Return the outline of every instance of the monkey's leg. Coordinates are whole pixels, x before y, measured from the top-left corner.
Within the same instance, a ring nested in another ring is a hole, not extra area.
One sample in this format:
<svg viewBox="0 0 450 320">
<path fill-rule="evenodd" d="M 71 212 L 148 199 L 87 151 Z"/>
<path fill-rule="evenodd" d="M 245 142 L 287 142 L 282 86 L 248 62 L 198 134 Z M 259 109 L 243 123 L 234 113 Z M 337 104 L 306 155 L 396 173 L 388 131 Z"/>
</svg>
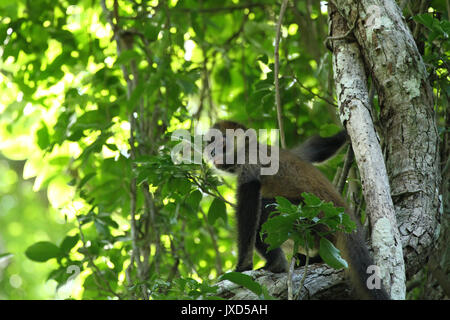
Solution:
<svg viewBox="0 0 450 320">
<path fill-rule="evenodd" d="M 264 242 L 265 234 L 261 237 L 260 233 L 262 224 L 267 221 L 269 215 L 272 210 L 270 206 L 268 207 L 267 205 L 274 203 L 276 199 L 262 199 L 261 204 L 261 217 L 259 223 L 256 237 L 255 246 L 258 251 L 266 260 L 266 264 L 263 269 L 271 271 L 275 273 L 283 272 L 287 272 L 288 264 L 286 259 L 284 253 L 281 248 L 276 248 L 272 250 L 268 251 L 269 245 Z"/>
<path fill-rule="evenodd" d="M 253 267 L 253 249 L 255 244 L 255 240 L 260 217 L 260 192 L 261 184 L 259 180 L 250 180 L 252 181 L 241 183 L 238 187 L 237 200 L 237 211 L 238 243 L 238 263 L 235 271 L 240 271 L 251 270 Z"/>
<path fill-rule="evenodd" d="M 296 267 L 298 267 L 305 266 L 306 262 L 306 255 L 299 253 L 298 252 L 296 256 L 297 260 Z M 323 260 L 318 254 L 317 256 L 311 257 L 309 257 L 308 265 L 314 264 L 317 263 L 322 263 L 323 261 Z"/>
<path fill-rule="evenodd" d="M 268 251 L 269 244 L 264 243 L 259 234 L 257 234 L 255 245 L 258 251 L 266 260 L 266 265 L 262 269 L 268 270 L 275 273 L 287 272 L 288 268 L 288 264 L 286 259 L 284 253 L 281 248 L 276 248 L 272 250 Z"/>
</svg>

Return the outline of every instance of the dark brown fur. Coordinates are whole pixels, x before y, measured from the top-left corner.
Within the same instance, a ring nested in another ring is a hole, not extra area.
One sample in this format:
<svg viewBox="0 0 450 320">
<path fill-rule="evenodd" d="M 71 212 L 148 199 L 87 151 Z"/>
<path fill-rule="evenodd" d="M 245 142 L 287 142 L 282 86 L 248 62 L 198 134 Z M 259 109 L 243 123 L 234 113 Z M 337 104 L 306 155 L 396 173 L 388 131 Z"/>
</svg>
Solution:
<svg viewBox="0 0 450 320">
<path fill-rule="evenodd" d="M 240 165 L 217 167 L 227 171 L 239 174 L 238 183 L 238 207 L 237 212 L 238 222 L 239 258 L 237 270 L 241 271 L 251 269 L 252 265 L 253 248 L 254 244 L 258 250 L 267 260 L 266 269 L 276 272 L 286 271 L 287 264 L 284 256 L 279 248 L 268 252 L 267 247 L 257 236 L 262 224 L 266 220 L 269 213 L 262 208 L 265 203 L 277 196 L 282 196 L 301 203 L 300 193 L 307 192 L 314 194 L 323 200 L 332 203 L 336 206 L 346 208 L 346 203 L 327 178 L 315 167 L 309 162 L 304 160 L 289 150 L 280 150 L 279 157 L 279 171 L 274 175 L 266 175 L 258 176 L 253 173 L 254 169 L 247 169 L 247 165 Z M 328 239 L 333 242 L 349 265 L 347 273 L 359 299 L 390 299 L 384 289 L 375 290 L 369 290 L 366 285 L 366 281 L 369 276 L 366 272 L 368 266 L 374 264 L 361 235 L 361 228 L 358 223 L 358 231 L 351 234 L 337 233 Z M 243 125 L 230 121 L 222 121 L 215 124 L 213 128 L 220 129 L 224 134 L 226 129 L 246 129 Z M 345 209 L 353 221 L 358 222 L 352 211 Z M 308 148 L 312 150 L 313 144 L 309 143 Z M 333 146 L 336 151 L 340 146 Z"/>
</svg>

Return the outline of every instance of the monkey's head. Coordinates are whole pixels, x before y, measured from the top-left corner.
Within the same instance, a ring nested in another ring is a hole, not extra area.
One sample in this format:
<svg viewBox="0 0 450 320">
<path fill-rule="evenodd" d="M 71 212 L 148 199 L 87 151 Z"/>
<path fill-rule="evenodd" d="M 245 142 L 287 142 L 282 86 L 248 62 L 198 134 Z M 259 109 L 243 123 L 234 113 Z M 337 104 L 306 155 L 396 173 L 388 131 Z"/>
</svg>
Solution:
<svg viewBox="0 0 450 320">
<path fill-rule="evenodd" d="M 230 129 L 234 130 L 241 129 L 245 131 L 248 129 L 243 125 L 239 123 L 233 121 L 227 120 L 220 120 L 222 121 L 217 121 L 213 126 L 212 128 L 220 130 L 224 135 L 226 131 L 226 129 Z"/>
<path fill-rule="evenodd" d="M 216 168 L 231 173 L 236 173 L 238 166 L 243 163 L 238 161 L 238 151 L 243 148 L 241 142 L 247 143 L 245 139 L 248 135 L 246 127 L 236 122 L 227 120 L 223 120 L 215 123 L 211 129 L 206 133 L 208 145 L 206 151 L 207 156 L 213 163 Z"/>
</svg>

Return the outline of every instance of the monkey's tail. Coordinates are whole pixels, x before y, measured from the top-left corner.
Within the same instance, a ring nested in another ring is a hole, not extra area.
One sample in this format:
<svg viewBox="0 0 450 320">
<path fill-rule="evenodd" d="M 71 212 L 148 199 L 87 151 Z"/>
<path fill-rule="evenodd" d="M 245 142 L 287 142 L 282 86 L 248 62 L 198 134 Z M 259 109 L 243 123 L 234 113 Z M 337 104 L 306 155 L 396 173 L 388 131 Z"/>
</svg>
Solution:
<svg viewBox="0 0 450 320">
<path fill-rule="evenodd" d="M 346 142 L 348 140 L 348 136 L 345 130 L 340 131 L 340 132 L 333 136 L 325 138 L 316 135 L 309 138 L 303 143 L 299 146 L 292 149 L 291 152 L 298 156 L 304 160 L 314 163 L 317 162 L 322 162 L 328 159 L 334 155 Z"/>
<path fill-rule="evenodd" d="M 338 236 L 338 246 L 342 253 L 343 258 L 348 262 L 349 266 L 347 273 L 359 299 L 387 300 L 391 300 L 389 295 L 381 283 L 381 278 L 380 281 L 380 287 L 369 288 L 369 277 L 373 277 L 373 272 L 370 271 L 369 267 L 374 265 L 373 259 L 369 252 L 360 232 L 356 232 L 349 234 L 343 234 L 341 232 Z"/>
</svg>

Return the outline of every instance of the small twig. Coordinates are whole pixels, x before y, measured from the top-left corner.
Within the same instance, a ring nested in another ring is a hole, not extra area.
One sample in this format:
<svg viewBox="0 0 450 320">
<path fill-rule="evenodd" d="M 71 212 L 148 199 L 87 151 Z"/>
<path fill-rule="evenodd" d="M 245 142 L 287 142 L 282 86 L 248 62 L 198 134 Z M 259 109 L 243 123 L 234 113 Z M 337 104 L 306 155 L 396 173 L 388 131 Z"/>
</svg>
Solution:
<svg viewBox="0 0 450 320">
<path fill-rule="evenodd" d="M 238 38 L 239 36 L 244 30 L 245 25 L 248 20 L 248 15 L 246 14 L 245 13 L 241 24 L 238 30 L 234 33 L 223 43 L 222 47 L 226 47 L 230 46 L 232 41 Z"/>
<path fill-rule="evenodd" d="M 441 173 L 443 175 L 444 175 L 450 167 L 450 157 L 449 157 L 446 162 L 445 167 L 444 165 Z"/>
<path fill-rule="evenodd" d="M 217 237 L 216 233 L 213 228 L 210 224 L 207 216 L 203 209 L 200 206 L 199 209 L 202 215 L 204 221 L 206 225 L 206 228 L 210 236 L 212 243 L 216 256 L 216 266 L 217 274 L 220 275 L 223 273 L 222 266 L 221 253 L 220 255 L 219 247 L 217 241 Z"/>
<path fill-rule="evenodd" d="M 450 1 L 448 0 L 446 2 L 447 11 L 448 15 L 448 20 L 450 20 Z"/>
<path fill-rule="evenodd" d="M 356 27 L 358 19 L 358 17 L 356 17 L 351 28 L 343 35 L 337 36 L 328 36 L 324 41 L 324 45 L 331 50 L 330 42 L 332 41 L 339 40 L 347 40 L 354 41 L 355 39 L 354 35 L 352 35 Z M 333 0 L 332 2 L 331 0 L 330 2 L 334 4 Z"/>
<path fill-rule="evenodd" d="M 409 292 L 415 288 L 422 285 L 423 279 L 419 277 L 417 278 L 412 280 L 408 282 L 407 283 L 407 291 Z"/>
<path fill-rule="evenodd" d="M 336 172 L 334 176 L 332 184 L 336 187 L 338 185 L 342 171 L 342 167 L 337 167 Z"/>
<path fill-rule="evenodd" d="M 186 173 L 186 177 L 192 181 L 201 191 L 209 195 L 219 199 L 230 205 L 231 207 L 236 208 L 236 204 L 233 203 L 227 200 L 223 197 L 215 186 L 212 186 L 205 181 L 203 182 L 205 183 L 200 183 L 197 178 L 189 173 Z M 214 193 L 206 189 L 205 185 L 213 188 L 213 189 L 217 194 Z"/>
<path fill-rule="evenodd" d="M 295 265 L 295 255 L 294 255 L 291 260 L 290 266 L 288 272 L 287 280 L 288 294 L 288 300 L 292 300 L 294 299 L 293 290 L 293 273 Z"/>
<path fill-rule="evenodd" d="M 174 278 L 177 274 L 178 273 L 178 269 L 180 262 L 180 257 L 175 248 L 173 240 L 169 236 L 170 241 L 170 245 L 172 256 L 175 257 L 175 261 L 170 269 L 167 279 L 167 282 L 171 283 Z M 167 291 L 169 288 L 166 289 L 166 290 Z"/>
<path fill-rule="evenodd" d="M 349 171 L 352 165 L 354 158 L 354 154 L 351 145 L 349 145 L 345 158 L 345 159 L 342 171 L 337 185 L 337 189 L 340 195 L 343 192 Z"/>
<path fill-rule="evenodd" d="M 138 228 L 136 219 L 137 205 L 137 187 L 136 178 L 132 178 L 130 182 L 130 222 L 132 242 L 132 253 L 131 262 L 135 262 L 137 266 L 137 272 L 139 279 L 143 299 L 149 299 L 147 286 L 144 281 L 146 280 L 148 268 L 148 258 L 149 250 L 146 248 L 141 248 L 138 244 L 139 240 Z M 102 8 L 108 22 L 112 27 L 119 57 L 123 49 L 130 49 L 133 45 L 133 34 L 128 32 L 124 32 L 118 29 L 119 16 L 118 15 L 118 1 L 114 0 L 112 13 L 107 7 L 105 0 L 101 0 L 101 4 Z M 129 115 L 130 131 L 129 143 L 130 147 L 130 156 L 131 160 L 135 159 L 138 152 L 135 143 L 135 133 L 138 127 L 134 113 L 135 106 Z M 124 64 L 120 65 L 127 84 L 127 98 L 130 99 L 132 92 L 137 88 L 138 72 L 136 65 L 131 63 L 132 73 L 134 77 L 133 82 Z M 142 253 L 145 261 L 140 261 Z M 132 166 L 135 167 L 134 161 L 132 161 Z M 152 217 L 150 213 L 149 218 Z"/>
<path fill-rule="evenodd" d="M 399 4 L 400 9 L 403 11 L 407 4 L 409 0 L 401 0 Z"/>
<path fill-rule="evenodd" d="M 249 9 L 257 7 L 263 8 L 268 4 L 260 3 L 249 3 L 245 4 L 227 7 L 204 8 L 193 9 L 191 8 L 171 8 L 170 11 L 176 12 L 176 11 L 180 12 L 184 12 L 191 13 L 193 12 L 198 13 L 220 13 L 224 11 L 232 11 Z"/>
<path fill-rule="evenodd" d="M 88 259 L 88 263 L 94 270 L 93 274 L 94 276 L 93 278 L 95 282 L 99 289 L 103 291 L 111 294 L 120 299 L 121 299 L 121 296 L 115 292 L 114 292 L 110 286 L 108 281 L 104 278 L 102 273 L 101 271 L 95 263 L 94 260 L 87 247 L 79 216 L 77 215 L 76 217 L 77 225 L 80 235 L 80 239 L 84 248 L 86 252 L 84 253 L 85 255 Z M 103 285 L 99 283 L 100 280 L 103 284 Z"/>
<path fill-rule="evenodd" d="M 416 23 L 413 33 L 413 37 L 416 42 L 419 34 L 421 28 L 421 24 L 417 22 Z M 422 0 L 420 4 L 419 11 L 418 13 L 414 13 L 414 15 L 420 14 L 424 12 L 425 12 L 427 1 L 428 0 Z"/>
<path fill-rule="evenodd" d="M 299 300 L 297 299 L 299 298 L 304 285 L 304 284 L 308 270 L 309 260 L 309 253 L 308 242 L 306 238 L 305 239 L 305 244 L 306 258 L 304 267 L 304 271 L 303 276 L 300 282 L 298 291 L 296 295 L 294 297 L 295 300 Z"/>
<path fill-rule="evenodd" d="M 283 19 L 284 14 L 287 6 L 288 0 L 283 0 L 280 10 L 279 18 L 276 27 L 275 51 L 274 52 L 275 61 L 274 70 L 275 97 L 276 106 L 278 122 L 280 133 L 281 144 L 282 148 L 286 148 L 284 131 L 284 127 L 282 119 L 281 105 L 281 101 L 279 85 L 279 47 L 281 32 L 281 27 Z"/>
<path fill-rule="evenodd" d="M 125 271 L 126 278 L 128 283 L 128 288 L 131 288 L 134 284 L 132 278 L 131 272 L 132 272 L 134 262 L 134 258 L 133 255 L 130 255 L 130 262 L 128 266 Z M 132 300 L 137 299 L 136 294 L 135 296 L 134 291 L 130 290 L 129 291 L 131 294 Z"/>
<path fill-rule="evenodd" d="M 296 84 L 301 88 L 305 90 L 312 95 L 326 102 L 337 109 L 338 105 L 329 99 L 325 97 L 315 93 L 309 88 L 303 85 L 299 79 L 295 76 L 293 72 L 290 73 L 292 73 L 292 77 L 295 81 Z"/>
</svg>

